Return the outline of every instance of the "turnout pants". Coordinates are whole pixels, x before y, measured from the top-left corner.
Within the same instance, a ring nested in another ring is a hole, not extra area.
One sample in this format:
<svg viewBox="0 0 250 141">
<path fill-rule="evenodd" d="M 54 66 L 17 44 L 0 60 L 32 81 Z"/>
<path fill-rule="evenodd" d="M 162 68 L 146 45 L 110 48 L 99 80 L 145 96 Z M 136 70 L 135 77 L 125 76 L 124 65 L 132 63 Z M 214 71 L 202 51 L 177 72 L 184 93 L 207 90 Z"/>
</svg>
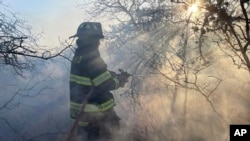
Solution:
<svg viewBox="0 0 250 141">
<path fill-rule="evenodd" d="M 84 113 L 82 119 L 81 117 L 81 122 L 87 122 L 87 124 L 85 125 L 78 125 L 77 131 L 77 135 L 80 136 L 81 136 L 87 141 L 104 141 L 109 140 L 111 139 L 113 134 L 119 130 L 120 126 L 119 122 L 120 120 L 120 119 L 115 112 L 113 108 L 110 109 L 106 111 L 102 112 L 87 113 L 87 112 Z"/>
</svg>

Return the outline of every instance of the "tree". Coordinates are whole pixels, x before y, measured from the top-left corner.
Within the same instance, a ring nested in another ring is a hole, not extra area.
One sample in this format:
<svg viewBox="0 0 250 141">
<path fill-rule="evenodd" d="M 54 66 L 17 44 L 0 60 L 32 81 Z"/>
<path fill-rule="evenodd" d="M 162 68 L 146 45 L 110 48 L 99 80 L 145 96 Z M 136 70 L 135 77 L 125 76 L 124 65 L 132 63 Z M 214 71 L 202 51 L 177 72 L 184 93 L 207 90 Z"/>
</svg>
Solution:
<svg viewBox="0 0 250 141">
<path fill-rule="evenodd" d="M 23 20 L 17 17 L 15 13 L 9 12 L 6 7 L 6 6 L 1 3 L 0 2 L 0 7 L 2 7 L 3 11 L 0 11 L 0 65 L 8 65 L 12 66 L 17 74 L 22 75 L 23 70 L 30 70 L 34 69 L 35 64 L 32 62 L 32 58 L 36 58 L 46 60 L 51 59 L 57 56 L 59 56 L 66 57 L 62 55 L 64 51 L 69 48 L 72 47 L 72 44 L 67 42 L 61 44 L 63 48 L 60 50 L 56 52 L 52 50 L 47 49 L 41 45 L 38 44 L 39 38 L 43 35 L 39 34 L 33 34 L 31 30 L 31 26 L 30 26 Z"/>
<path fill-rule="evenodd" d="M 62 126 L 56 126 L 59 123 L 53 122 L 57 129 L 55 130 L 48 130 L 48 132 L 38 132 L 34 135 L 26 135 L 23 130 L 25 129 L 25 122 L 30 123 L 31 121 L 26 121 L 23 117 L 30 118 L 28 112 L 32 108 L 32 113 L 36 113 L 37 109 L 30 104 L 27 100 L 33 101 L 31 100 L 35 97 L 38 103 L 39 103 L 38 99 L 47 94 L 52 93 L 51 90 L 54 89 L 52 79 L 54 77 L 49 74 L 42 74 L 41 68 L 40 64 L 45 62 L 44 60 L 49 60 L 59 62 L 63 60 L 56 58 L 62 56 L 65 60 L 70 61 L 67 56 L 71 53 L 66 49 L 71 49 L 73 43 L 61 42 L 61 48 L 56 50 L 49 48 L 49 49 L 44 46 L 39 44 L 39 40 L 42 36 L 42 34 L 34 34 L 32 31 L 32 27 L 10 10 L 0 0 L 0 56 L 1 78 L 1 92 L 0 94 L 1 98 L 0 111 L 0 129 L 4 136 L 0 135 L 0 140 L 9 140 L 8 136 L 10 133 L 15 140 L 35 140 L 41 138 L 51 138 L 65 135 L 66 134 L 63 130 Z M 14 114 L 17 110 L 22 109 L 18 115 Z M 14 75 L 8 71 L 13 72 L 18 75 Z M 50 119 L 56 121 L 59 119 Z M 35 69 L 39 67 L 39 71 Z M 32 74 L 33 70 L 36 74 Z M 52 62 L 46 62 L 48 64 Z M 45 67 L 44 63 L 42 67 Z M 29 132 L 34 133 L 31 131 L 26 131 Z M 64 68 L 63 70 L 68 70 Z"/>
<path fill-rule="evenodd" d="M 216 43 L 218 47 L 220 47 L 232 60 L 238 67 L 246 69 L 250 71 L 249 48 L 249 43 L 250 39 L 249 32 L 249 13 L 247 10 L 249 0 L 239 0 L 241 1 L 231 0 L 226 1 L 224 0 L 220 0 L 208 1 L 200 3 L 197 1 L 177 0 L 178 1 L 173 0 L 172 2 L 176 4 L 181 4 L 187 7 L 192 4 L 196 4 L 199 8 L 199 12 L 197 17 L 192 19 L 190 22 L 193 26 L 193 30 L 200 35 L 197 38 L 200 50 L 200 54 L 202 55 L 203 38 L 207 35 L 211 35 L 216 36 L 212 42 Z"/>
<path fill-rule="evenodd" d="M 180 9 L 176 6 L 172 6 L 170 2 L 160 1 L 161 0 L 152 2 L 148 1 L 122 1 L 118 0 L 108 1 L 97 1 L 93 2 L 94 7 L 91 7 L 88 12 L 94 16 L 107 12 L 118 13 L 110 17 L 117 20 L 119 24 L 113 26 L 113 32 L 107 35 L 111 39 L 108 45 L 110 52 L 117 54 L 113 59 L 117 62 L 113 64 L 120 63 L 116 61 L 127 59 L 128 57 L 125 52 L 134 56 L 128 58 L 138 58 L 134 60 L 132 66 L 127 66 L 132 69 L 133 73 L 142 73 L 146 71 L 149 73 L 158 73 L 162 74 L 160 70 L 163 66 L 168 69 L 171 73 L 175 73 L 176 77 L 182 77 L 180 78 L 164 77 L 169 79 L 173 84 L 183 87 L 189 82 L 187 76 L 187 69 L 193 69 L 192 75 L 196 76 L 198 72 L 199 72 L 209 66 L 202 67 L 202 61 L 198 62 L 199 67 L 195 69 L 190 65 L 200 58 L 196 56 L 191 58 L 187 61 L 186 59 L 190 54 L 187 55 L 187 46 L 190 45 L 189 40 L 191 40 L 194 33 L 189 29 L 192 25 L 192 20 L 189 14 L 185 15 L 185 10 Z M 193 85 L 189 88 L 200 90 L 202 89 L 197 84 L 197 80 L 193 80 L 188 84 Z M 173 43 L 172 40 L 176 39 L 180 40 L 180 43 Z M 117 16 L 122 13 L 125 13 L 128 18 L 121 16 Z M 151 37 L 143 39 L 143 35 Z M 214 90 L 209 90 L 205 93 L 207 93 Z M 131 43 L 135 41 L 136 45 Z M 138 48 L 133 47 L 138 45 Z M 180 21 L 173 21 L 176 19 Z M 127 20 L 127 22 L 121 22 Z M 127 46 L 130 49 L 126 49 Z M 219 83 L 221 81 L 217 79 Z"/>
<path fill-rule="evenodd" d="M 232 58 L 233 62 L 241 68 L 249 70 L 248 63 L 248 50 L 244 50 L 244 44 L 248 46 L 247 35 L 248 30 L 244 30 L 247 25 L 241 20 L 237 20 L 238 15 L 242 15 L 240 19 L 245 19 L 242 8 L 242 1 L 230 1 L 224 2 L 220 0 L 202 1 L 186 0 L 155 1 L 112 1 L 94 1 L 92 4 L 96 6 L 88 9 L 90 14 L 100 11 L 94 17 L 104 12 L 105 17 L 116 21 L 116 24 L 112 25 L 112 32 L 106 34 L 109 40 L 107 42 L 108 50 L 112 54 L 111 59 L 115 69 L 122 67 L 126 68 L 135 75 L 132 79 L 130 87 L 125 93 L 129 95 L 134 102 L 134 106 L 142 107 L 140 110 L 144 110 L 138 99 L 147 93 L 150 88 L 156 90 L 166 88 L 167 94 L 172 94 L 171 101 L 171 114 L 175 115 L 178 121 L 183 121 L 180 126 L 184 126 L 184 131 L 188 113 L 187 102 L 188 96 L 192 98 L 192 93 L 198 92 L 201 97 L 199 100 L 204 99 L 206 104 L 224 124 L 229 122 L 229 118 L 223 114 L 219 107 L 217 107 L 216 102 L 220 96 L 220 92 L 217 91 L 220 87 L 222 83 L 227 83 L 221 75 L 216 74 L 219 69 L 214 66 L 216 61 L 213 55 L 218 53 L 219 48 L 223 52 L 223 56 L 227 55 L 227 58 Z M 177 110 L 176 106 L 180 97 L 184 99 L 183 108 Z M 129 8 L 136 2 L 143 3 L 133 10 Z M 198 12 L 193 11 L 189 8 L 198 4 Z M 157 12 L 148 15 L 148 11 L 155 11 L 155 8 L 165 12 Z M 162 17 L 161 20 L 152 20 L 154 17 Z M 128 15 L 124 10 L 130 12 Z M 188 139 L 179 139 L 183 141 Z M 144 121 L 143 118 L 137 117 Z M 138 120 L 139 124 L 143 123 Z M 234 48 L 238 48 L 237 52 Z M 237 71 L 242 73 L 242 70 Z M 140 129 L 144 130 L 144 127 Z"/>
</svg>

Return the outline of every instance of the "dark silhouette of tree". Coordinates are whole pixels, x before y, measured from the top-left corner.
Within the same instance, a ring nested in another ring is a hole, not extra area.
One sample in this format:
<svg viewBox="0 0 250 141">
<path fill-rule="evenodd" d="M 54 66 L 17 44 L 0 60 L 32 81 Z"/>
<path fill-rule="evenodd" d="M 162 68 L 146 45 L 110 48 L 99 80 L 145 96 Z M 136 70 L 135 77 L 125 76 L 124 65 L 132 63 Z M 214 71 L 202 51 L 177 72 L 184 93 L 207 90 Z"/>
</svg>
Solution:
<svg viewBox="0 0 250 141">
<path fill-rule="evenodd" d="M 168 66 L 169 70 L 176 73 L 177 78 L 162 76 L 168 79 L 172 83 L 181 87 L 187 87 L 186 84 L 192 85 L 188 88 L 201 91 L 203 86 L 199 86 L 197 83 L 198 78 L 191 80 L 187 80 L 188 74 L 186 74 L 192 70 L 192 74 L 195 78 L 200 71 L 207 68 L 206 62 L 199 61 L 199 58 L 204 58 L 200 50 L 200 57 L 196 55 L 196 56 L 187 60 L 187 56 L 191 54 L 186 52 L 190 45 L 189 40 L 192 39 L 194 34 L 198 34 L 199 31 L 193 32 L 194 21 L 191 17 L 192 14 L 183 15 L 183 13 L 187 12 L 187 8 L 178 9 L 178 5 L 181 4 L 187 7 L 191 5 L 191 3 L 176 1 L 169 2 L 159 0 L 157 1 L 134 1 L 136 0 L 126 1 L 115 0 L 109 1 L 101 1 L 97 0 L 92 3 L 93 7 L 87 9 L 89 13 L 95 16 L 99 15 L 104 12 L 109 13 L 111 12 L 120 14 L 124 13 L 129 17 L 117 16 L 113 13 L 110 19 L 114 18 L 121 23 L 112 27 L 113 31 L 106 36 L 111 39 L 108 43 L 110 53 L 118 55 L 114 57 L 116 62 L 114 64 L 118 64 L 128 58 L 127 54 L 131 55 L 133 59 L 131 66 L 125 66 L 130 68 L 133 73 L 146 75 L 149 73 L 154 73 L 163 74 L 159 70 L 164 66 Z M 139 38 L 143 34 L 151 36 L 153 37 L 140 41 L 136 41 L 137 44 L 129 44 L 135 39 Z M 205 95 L 210 95 L 209 93 L 214 91 L 214 89 L 219 85 L 221 80 L 216 77 L 212 77 L 218 81 L 213 89 L 201 92 Z M 181 38 L 180 43 L 173 47 L 170 42 L 177 37 Z M 131 82 L 136 85 L 140 85 L 136 81 L 137 77 Z M 153 26 L 145 26 L 145 22 L 149 25 L 155 25 Z M 196 66 L 199 65 L 199 67 L 194 68 L 194 61 Z M 127 48 L 126 44 L 131 47 Z M 136 93 L 134 89 L 131 90 Z M 136 48 L 132 46 L 138 46 Z M 131 87 L 135 87 L 133 84 Z M 197 26 L 198 30 L 200 30 Z"/>
<path fill-rule="evenodd" d="M 64 51 L 72 46 L 71 43 L 66 42 L 62 45 L 62 49 L 61 50 L 56 52 L 52 50 L 48 49 L 43 46 L 38 44 L 38 41 L 41 36 L 41 34 L 33 34 L 31 30 L 31 26 L 30 26 L 23 20 L 16 16 L 16 14 L 4 9 L 8 8 L 0 2 L 0 6 L 5 10 L 1 11 L 0 14 L 0 65 L 8 65 L 12 66 L 17 74 L 22 75 L 23 70 L 30 70 L 34 69 L 35 64 L 31 60 L 35 58 L 46 60 L 59 56 L 65 57 L 63 55 Z"/>
<path fill-rule="evenodd" d="M 154 75 L 156 79 L 159 76 L 165 80 L 156 84 L 161 86 L 165 83 L 165 87 L 172 88 L 176 88 L 173 97 L 171 106 L 173 114 L 177 115 L 183 112 L 183 125 L 185 125 L 185 117 L 187 113 L 186 102 L 182 111 L 175 114 L 176 99 L 180 93 L 179 89 L 194 90 L 200 94 L 206 101 L 213 111 L 224 123 L 228 123 L 227 117 L 216 107 L 214 97 L 218 96 L 213 95 L 220 86 L 221 82 L 225 82 L 220 76 L 214 75 L 206 75 L 206 70 L 210 70 L 213 63 L 209 52 L 221 50 L 227 58 L 231 58 L 238 67 L 250 71 L 249 56 L 249 38 L 248 1 L 236 0 L 176 0 L 166 1 L 158 0 L 154 1 L 140 0 L 121 1 L 123 0 L 101 1 L 97 0 L 92 3 L 92 7 L 88 11 L 92 16 L 97 17 L 102 14 L 109 18 L 118 22 L 112 26 L 112 32 L 106 35 L 110 40 L 107 42 L 108 50 L 113 56 L 112 64 L 126 68 L 133 74 L 136 74 L 132 78 L 130 88 L 125 92 L 135 101 L 133 106 L 138 104 L 136 98 L 140 96 L 143 89 L 143 83 L 146 83 L 144 78 Z M 197 11 L 192 11 L 190 7 L 197 4 Z M 187 101 L 187 90 L 185 96 L 185 102 Z"/>
<path fill-rule="evenodd" d="M 172 4 L 182 5 L 187 7 L 193 4 L 197 4 L 199 11 L 199 17 L 193 19 L 189 21 L 192 25 L 192 29 L 198 34 L 197 38 L 199 46 L 200 51 L 200 55 L 203 56 L 202 51 L 205 36 L 209 36 L 211 35 L 216 37 L 212 42 L 216 43 L 218 47 L 228 55 L 232 60 L 234 64 L 238 65 L 239 68 L 244 68 L 250 71 L 249 48 L 250 35 L 249 32 L 249 12 L 248 8 L 249 2 L 248 0 L 214 0 L 204 1 L 200 3 L 194 0 L 193 1 L 183 0 L 172 0 Z"/>
<path fill-rule="evenodd" d="M 144 26 L 150 25 L 156 22 L 161 22 L 169 15 L 168 13 L 170 12 L 167 5 L 161 5 L 161 0 L 159 0 L 152 2 L 145 0 L 126 0 L 128 1 L 122 0 L 98 0 L 82 5 L 82 9 L 88 5 L 89 6 L 88 10 L 85 10 L 93 17 L 97 17 L 103 14 L 108 13 L 113 13 L 112 18 L 124 23 L 128 22 L 134 25 L 135 26 L 143 25 Z"/>
<path fill-rule="evenodd" d="M 71 60 L 67 57 L 70 52 L 64 52 L 68 49 L 71 49 L 73 41 L 69 43 L 68 41 L 60 42 L 60 49 L 56 48 L 48 48 L 43 45 L 39 45 L 39 40 L 42 36 L 42 33 L 34 34 L 32 31 L 32 27 L 28 25 L 26 21 L 21 19 L 14 13 L 0 0 L 0 62 L 0 66 L 2 70 L 9 68 L 7 67 L 12 67 L 8 70 L 14 70 L 15 75 L 11 78 L 14 86 L 7 86 L 10 84 L 3 83 L 2 86 L 10 87 L 13 90 L 10 92 L 6 89 L 1 90 L 2 100 L 0 106 L 0 119 L 1 125 L 0 130 L 6 131 L 9 130 L 15 135 L 16 140 L 24 141 L 31 140 L 35 140 L 39 138 L 55 138 L 59 136 L 63 136 L 67 134 L 59 128 L 58 131 L 43 133 L 29 137 L 23 134 L 20 128 L 16 124 L 18 121 L 13 122 L 13 120 L 8 118 L 9 115 L 4 114 L 6 110 L 10 112 L 21 105 L 26 107 L 33 108 L 33 107 L 18 100 L 18 99 L 23 98 L 32 98 L 40 96 L 47 91 L 55 88 L 52 88 L 43 83 L 51 81 L 50 74 L 44 74 L 47 75 L 44 79 L 34 78 L 39 76 L 41 72 L 35 72 L 37 73 L 34 77 L 31 73 L 28 77 L 24 76 L 24 72 L 29 71 L 33 71 L 36 67 L 40 65 L 39 63 L 43 62 L 43 60 L 51 60 L 57 57 L 62 57 L 69 61 Z M 18 83 L 21 83 L 17 79 L 24 79 L 30 81 L 26 84 L 27 85 L 23 84 L 24 88 L 18 88 Z M 15 115 L 15 120 L 21 117 Z M 0 138 L 3 139 L 7 139 L 2 135 Z M 2 78 L 9 77 L 7 76 L 2 76 Z M 37 82 L 33 79 L 38 79 Z M 61 137 L 61 141 L 62 139 L 65 137 Z M 3 129 L 5 127 L 8 129 Z M 13 83 L 16 81 L 17 83 Z"/>
</svg>

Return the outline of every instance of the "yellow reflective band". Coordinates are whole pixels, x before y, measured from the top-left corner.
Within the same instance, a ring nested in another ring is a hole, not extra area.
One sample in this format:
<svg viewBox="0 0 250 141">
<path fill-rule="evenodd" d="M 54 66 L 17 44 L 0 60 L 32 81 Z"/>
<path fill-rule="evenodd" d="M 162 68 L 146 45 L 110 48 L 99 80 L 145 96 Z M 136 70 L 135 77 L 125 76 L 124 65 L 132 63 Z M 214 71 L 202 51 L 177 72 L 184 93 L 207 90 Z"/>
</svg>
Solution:
<svg viewBox="0 0 250 141">
<path fill-rule="evenodd" d="M 105 110 L 99 109 L 100 108 L 96 105 L 92 104 L 86 104 L 84 111 L 87 112 L 100 112 Z"/>
<path fill-rule="evenodd" d="M 87 126 L 88 124 L 88 122 L 79 121 L 78 125 L 83 126 Z"/>
<path fill-rule="evenodd" d="M 87 104 L 84 110 L 86 112 L 102 112 L 107 110 L 111 108 L 116 105 L 113 99 L 110 99 L 110 100 L 102 104 L 97 105 L 91 104 Z"/>
<path fill-rule="evenodd" d="M 84 111 L 87 112 L 102 112 L 112 108 L 112 107 L 116 105 L 114 100 L 112 99 L 109 100 L 103 103 L 98 105 L 92 104 L 86 104 Z M 79 104 L 74 102 L 70 102 L 70 107 L 72 110 L 76 110 L 80 111 L 82 104 Z"/>
<path fill-rule="evenodd" d="M 74 82 L 78 84 L 90 86 L 92 85 L 91 82 L 90 78 L 86 77 L 79 76 L 71 74 L 70 77 L 70 81 Z"/>
<path fill-rule="evenodd" d="M 96 106 L 98 107 L 98 108 L 103 110 L 104 111 L 109 109 L 113 107 L 114 105 L 115 107 L 115 103 L 113 99 L 111 99 L 102 104 Z"/>
<path fill-rule="evenodd" d="M 70 109 L 75 110 L 76 110 L 80 111 L 82 104 L 79 104 L 74 102 L 70 102 Z"/>
<path fill-rule="evenodd" d="M 105 71 L 105 72 L 101 74 L 95 78 L 93 80 L 94 85 L 97 86 L 98 86 L 109 79 L 112 78 L 112 77 L 109 71 Z"/>
<path fill-rule="evenodd" d="M 78 123 L 79 126 L 87 126 L 88 124 L 88 122 L 80 121 Z M 76 120 L 71 118 L 71 122 L 76 122 L 74 121 Z"/>
</svg>

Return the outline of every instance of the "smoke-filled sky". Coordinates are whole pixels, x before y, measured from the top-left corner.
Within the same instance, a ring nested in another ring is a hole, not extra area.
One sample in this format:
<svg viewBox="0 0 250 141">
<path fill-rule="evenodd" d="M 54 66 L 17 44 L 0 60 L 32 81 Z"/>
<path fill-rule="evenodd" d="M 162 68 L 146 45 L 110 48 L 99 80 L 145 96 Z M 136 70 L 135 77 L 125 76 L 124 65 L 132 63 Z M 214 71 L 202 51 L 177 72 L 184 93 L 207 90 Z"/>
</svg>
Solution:
<svg viewBox="0 0 250 141">
<path fill-rule="evenodd" d="M 18 17 L 27 21 L 28 25 L 32 26 L 32 32 L 37 34 L 38 33 L 43 33 L 43 37 L 41 40 L 42 44 L 49 46 L 54 47 L 59 45 L 58 39 L 64 40 L 75 33 L 77 28 L 79 24 L 88 18 L 86 14 L 84 14 L 83 10 L 77 7 L 79 4 L 83 4 L 85 0 L 72 0 L 74 1 L 66 0 L 6 0 L 2 2 L 6 5 L 8 5 L 10 10 L 16 13 L 18 13 Z"/>
</svg>

